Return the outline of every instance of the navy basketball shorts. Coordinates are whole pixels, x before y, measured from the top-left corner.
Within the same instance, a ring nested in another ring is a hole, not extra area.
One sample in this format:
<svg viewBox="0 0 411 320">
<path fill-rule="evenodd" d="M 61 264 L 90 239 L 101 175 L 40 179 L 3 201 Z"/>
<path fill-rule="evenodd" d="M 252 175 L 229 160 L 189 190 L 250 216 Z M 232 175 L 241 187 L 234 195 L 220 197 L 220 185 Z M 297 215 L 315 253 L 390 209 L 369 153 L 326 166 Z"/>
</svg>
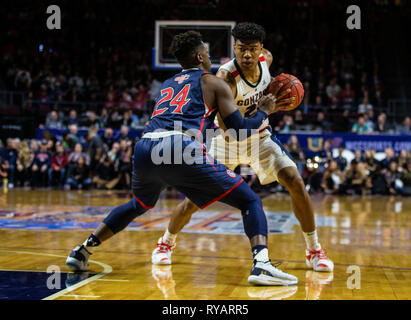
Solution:
<svg viewBox="0 0 411 320">
<path fill-rule="evenodd" d="M 159 138 L 146 138 L 146 135 L 136 143 L 133 159 L 132 188 L 134 197 L 141 206 L 147 209 L 153 208 L 162 190 L 167 186 L 172 186 L 182 193 L 200 208 L 204 208 L 216 201 L 221 201 L 233 206 L 249 198 L 254 197 L 254 193 L 248 186 L 240 188 L 243 192 L 235 192 L 230 198 L 230 193 L 242 184 L 246 184 L 242 178 L 207 154 L 204 146 L 194 139 L 182 134 L 175 134 Z"/>
</svg>

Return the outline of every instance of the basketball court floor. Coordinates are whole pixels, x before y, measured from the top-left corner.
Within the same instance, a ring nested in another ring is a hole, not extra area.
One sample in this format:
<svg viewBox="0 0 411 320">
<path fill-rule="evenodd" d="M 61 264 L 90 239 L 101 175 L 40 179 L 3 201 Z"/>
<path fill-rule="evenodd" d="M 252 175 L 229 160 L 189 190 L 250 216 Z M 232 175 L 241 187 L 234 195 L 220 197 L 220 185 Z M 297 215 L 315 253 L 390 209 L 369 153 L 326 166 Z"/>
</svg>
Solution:
<svg viewBox="0 0 411 320">
<path fill-rule="evenodd" d="M 112 207 L 128 201 L 130 193 L 118 191 L 92 191 L 12 190 L 0 196 L 0 299 L 55 299 L 59 300 L 104 299 L 137 299 L 141 300 L 176 299 L 204 300 L 271 299 L 337 299 L 341 300 L 364 299 L 411 299 L 411 199 L 398 197 L 341 197 L 314 195 L 313 198 L 320 240 L 335 263 L 334 273 L 320 273 L 309 270 L 305 264 L 305 246 L 298 222 L 292 213 L 288 195 L 276 194 L 265 197 L 263 202 L 269 223 L 269 243 L 270 259 L 282 262 L 280 268 L 298 277 L 299 285 L 287 287 L 251 287 L 247 282 L 252 263 L 248 240 L 244 234 L 239 211 L 218 203 L 194 215 L 192 221 L 177 238 L 177 245 L 171 266 L 152 266 L 151 253 L 157 240 L 167 225 L 171 210 L 182 198 L 174 193 L 163 193 L 155 209 L 138 218 L 124 231 L 100 246 L 90 258 L 90 272 L 74 274 L 65 266 L 65 259 L 73 247 L 84 241 Z"/>
</svg>

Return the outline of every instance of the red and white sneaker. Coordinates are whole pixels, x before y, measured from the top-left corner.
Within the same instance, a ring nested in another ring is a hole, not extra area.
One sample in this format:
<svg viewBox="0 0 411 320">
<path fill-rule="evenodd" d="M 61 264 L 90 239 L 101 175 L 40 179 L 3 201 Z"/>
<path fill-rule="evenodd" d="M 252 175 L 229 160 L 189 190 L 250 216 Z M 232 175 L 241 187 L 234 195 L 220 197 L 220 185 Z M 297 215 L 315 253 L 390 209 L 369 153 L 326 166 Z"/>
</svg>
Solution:
<svg viewBox="0 0 411 320">
<path fill-rule="evenodd" d="M 156 247 L 152 253 L 152 264 L 159 265 L 170 265 L 171 263 L 171 255 L 175 248 L 176 244 L 171 245 L 167 242 L 163 242 L 163 235 L 158 241 Z"/>
<path fill-rule="evenodd" d="M 324 249 L 321 249 L 317 250 L 306 250 L 306 262 L 307 266 L 311 268 L 315 271 L 324 272 L 332 272 L 334 268 L 334 265 L 332 261 L 325 255 L 325 253 Z"/>
</svg>

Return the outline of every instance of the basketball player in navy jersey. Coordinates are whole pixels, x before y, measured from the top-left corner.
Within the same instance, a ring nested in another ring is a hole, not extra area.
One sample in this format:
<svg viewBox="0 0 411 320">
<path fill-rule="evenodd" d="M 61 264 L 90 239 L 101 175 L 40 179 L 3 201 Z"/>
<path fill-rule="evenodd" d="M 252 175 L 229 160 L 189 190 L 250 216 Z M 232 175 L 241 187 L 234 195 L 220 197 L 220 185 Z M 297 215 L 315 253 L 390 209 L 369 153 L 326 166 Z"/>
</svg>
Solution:
<svg viewBox="0 0 411 320">
<path fill-rule="evenodd" d="M 259 110 L 250 119 L 244 119 L 235 106 L 230 87 L 221 79 L 208 73 L 211 67 L 211 62 L 206 48 L 199 33 L 192 31 L 174 36 L 172 47 L 175 55 L 184 70 L 163 83 L 151 120 L 145 129 L 142 138 L 136 143 L 133 159 L 132 185 L 133 199 L 127 203 L 113 209 L 110 213 L 85 242 L 74 249 L 66 260 L 68 266 L 79 271 L 87 270 L 89 257 L 97 246 L 125 228 L 132 220 L 154 207 L 160 193 L 166 185 L 172 186 L 187 196 L 196 206 L 203 208 L 218 200 L 241 210 L 245 232 L 251 243 L 253 258 L 253 265 L 248 280 L 251 284 L 270 285 L 293 285 L 297 283 L 297 278 L 274 267 L 269 260 L 267 245 L 267 223 L 261 200 L 249 187 L 242 178 L 208 155 L 204 146 L 197 138 L 206 134 L 205 130 L 210 129 L 218 111 L 225 126 L 233 131 L 233 136 L 239 138 L 238 132 L 245 129 L 250 134 L 262 124 L 270 114 L 280 107 L 292 102 L 288 99 L 276 99 L 271 95 L 264 97 L 258 104 Z"/>
<path fill-rule="evenodd" d="M 306 244 L 306 265 L 316 271 L 322 271 L 329 272 L 333 271 L 334 264 L 326 255 L 319 242 L 316 229 L 312 203 L 303 181 L 291 156 L 271 131 L 267 118 L 259 128 L 259 141 L 255 145 L 254 141 L 232 142 L 226 142 L 222 135 L 213 138 L 209 154 L 232 170 L 241 164 L 248 164 L 253 168 L 259 178 L 261 184 L 266 184 L 277 181 L 285 187 L 290 193 L 293 211 L 300 223 Z M 273 59 L 271 53 L 263 47 L 265 32 L 262 26 L 252 23 L 238 23 L 231 32 L 235 40 L 234 49 L 236 58 L 221 66 L 217 73 L 217 77 L 221 78 L 229 85 L 237 107 L 245 119 L 256 112 L 258 102 L 263 96 L 263 92 L 268 86 L 271 80 L 269 69 Z M 152 255 L 152 264 L 171 264 L 171 255 L 175 247 L 177 233 L 190 221 L 191 215 L 197 211 L 199 207 L 187 198 L 178 205 L 172 215 L 168 228 L 158 241 Z M 224 128 L 224 124 L 218 115 L 220 127 Z M 241 149 L 240 144 L 248 144 Z M 255 157 L 248 157 L 249 153 Z"/>
</svg>

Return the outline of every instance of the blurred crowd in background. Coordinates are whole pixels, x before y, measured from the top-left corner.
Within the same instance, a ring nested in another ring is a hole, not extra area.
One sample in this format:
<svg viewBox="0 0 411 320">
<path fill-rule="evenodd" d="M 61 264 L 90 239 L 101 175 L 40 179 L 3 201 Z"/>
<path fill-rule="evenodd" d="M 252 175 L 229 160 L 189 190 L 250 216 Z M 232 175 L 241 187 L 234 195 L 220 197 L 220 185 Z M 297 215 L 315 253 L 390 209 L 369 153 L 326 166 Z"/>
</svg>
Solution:
<svg viewBox="0 0 411 320">
<path fill-rule="evenodd" d="M 64 135 L 60 140 L 48 132 L 40 142 L 35 139 L 28 141 L 9 138 L 6 146 L 0 147 L 1 158 L 0 175 L 3 179 L 5 189 L 14 187 L 39 188 L 87 189 L 91 188 L 104 189 L 130 189 L 131 162 L 134 144 L 138 139 L 129 138 L 127 127 L 123 126 L 119 134 L 114 136 L 112 128 L 105 129 L 103 136 L 97 135 L 97 127 L 92 127 L 83 138 L 74 131 Z M 352 151 L 341 148 L 331 148 L 331 141 L 327 140 L 317 156 L 306 158 L 295 135 L 291 135 L 286 147 L 295 161 L 310 193 L 323 192 L 327 194 L 347 194 L 411 195 L 411 153 L 406 151 L 396 154 L 390 147 L 379 153 L 372 149 L 364 151 L 358 150 Z M 235 170 L 258 192 L 286 191 L 277 183 L 261 186 L 251 167 L 242 164 Z"/>
<path fill-rule="evenodd" d="M 27 2 L 24 10 L 17 10 L 12 3 L 6 3 L 0 14 L 0 20 L 9 31 L 0 38 L 0 92 L 18 92 L 12 104 L 6 105 L 0 98 L 0 114 L 30 117 L 38 128 L 63 130 L 61 139 L 46 134 L 41 141 L 10 138 L 2 141 L 0 175 L 6 180 L 5 186 L 80 188 L 130 188 L 130 159 L 135 141 L 129 138 L 129 130 L 141 129 L 149 119 L 163 80 L 175 72 L 154 70 L 151 63 L 155 20 L 219 20 L 252 21 L 263 25 L 268 33 L 263 45 L 272 52 L 274 60 L 270 70 L 273 76 L 283 72 L 296 75 L 303 83 L 305 95 L 300 107 L 291 112 L 278 112 L 270 117 L 271 126 L 276 133 L 311 132 L 354 132 L 360 134 L 411 134 L 411 117 L 397 117 L 387 111 L 388 79 L 382 62 L 389 49 L 381 36 L 384 31 L 380 16 L 369 10 L 363 32 L 350 32 L 340 20 L 344 4 L 339 1 L 312 1 L 298 0 L 292 5 L 287 1 L 258 2 L 243 7 L 233 0 L 221 1 L 157 1 L 126 2 L 121 5 L 111 0 L 102 5 L 89 1 L 87 6 L 72 1 L 62 9 L 63 29 L 50 31 L 37 22 L 45 16 L 41 1 L 34 3 Z M 357 150 L 326 150 L 316 158 L 307 159 L 294 137 L 287 145 L 296 162 L 311 192 L 341 193 L 406 194 L 410 184 L 410 154 L 404 151 L 396 155 L 388 148 L 382 156 L 371 150 L 362 153 Z M 252 172 L 247 177 L 254 188 L 272 188 L 277 186 L 260 186 Z M 78 132 L 82 127 L 90 131 L 84 138 Z M 99 128 L 105 132 L 101 137 L 96 133 Z M 36 34 L 30 38 L 24 34 Z M 242 167 L 244 172 L 251 168 Z"/>
</svg>

